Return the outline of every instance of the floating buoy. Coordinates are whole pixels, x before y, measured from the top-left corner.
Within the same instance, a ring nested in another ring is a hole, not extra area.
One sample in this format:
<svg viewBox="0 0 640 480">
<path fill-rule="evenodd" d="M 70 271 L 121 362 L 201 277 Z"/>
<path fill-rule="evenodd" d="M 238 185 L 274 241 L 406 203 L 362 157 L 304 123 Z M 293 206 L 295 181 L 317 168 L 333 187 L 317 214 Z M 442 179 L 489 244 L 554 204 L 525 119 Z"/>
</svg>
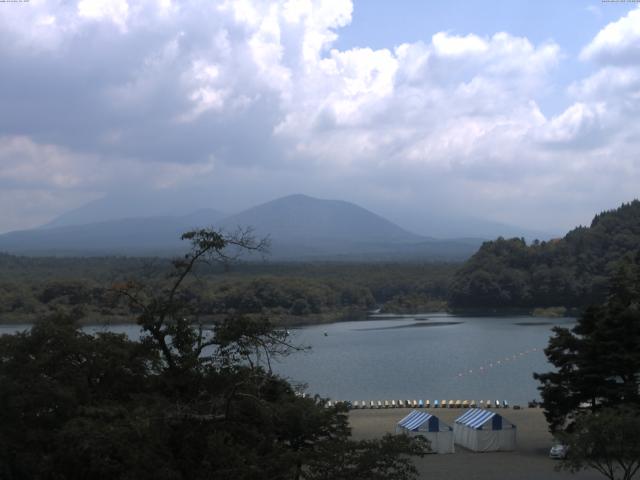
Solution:
<svg viewBox="0 0 640 480">
<path fill-rule="evenodd" d="M 475 373 L 479 374 L 483 374 L 488 373 L 487 370 L 492 368 L 501 366 L 505 363 L 511 360 L 515 360 L 520 357 L 522 357 L 538 350 L 537 348 L 533 348 L 520 352 L 516 353 L 510 356 L 506 356 L 504 359 L 497 360 L 481 366 L 477 367 Z M 458 377 L 462 377 L 468 375 L 470 375 L 474 373 L 473 369 L 469 369 L 468 371 L 459 372 L 455 375 Z"/>
</svg>

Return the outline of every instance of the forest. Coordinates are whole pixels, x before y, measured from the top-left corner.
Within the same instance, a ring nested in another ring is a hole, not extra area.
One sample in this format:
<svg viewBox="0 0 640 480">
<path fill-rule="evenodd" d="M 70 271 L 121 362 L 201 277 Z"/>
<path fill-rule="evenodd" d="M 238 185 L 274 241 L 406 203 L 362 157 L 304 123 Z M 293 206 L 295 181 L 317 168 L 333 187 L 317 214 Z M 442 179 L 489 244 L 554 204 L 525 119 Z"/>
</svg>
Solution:
<svg viewBox="0 0 640 480">
<path fill-rule="evenodd" d="M 604 212 L 595 216 L 589 227 L 581 226 L 570 231 L 565 237 L 545 242 L 534 241 L 530 246 L 522 239 L 499 239 L 484 243 L 477 253 L 456 272 L 449 291 L 449 306 L 454 309 L 478 308 L 485 309 L 563 307 L 580 310 L 592 304 L 602 302 L 606 296 L 609 278 L 625 255 L 635 253 L 640 245 L 640 201 L 635 200 L 614 210 Z"/>
<path fill-rule="evenodd" d="M 200 265 L 196 276 L 188 280 L 187 291 L 202 307 L 204 320 L 214 320 L 228 313 L 269 316 L 275 324 L 284 325 L 325 322 L 364 318 L 368 312 L 377 308 L 395 313 L 441 310 L 446 307 L 448 287 L 458 264 L 440 263 L 267 263 L 241 263 Z M 0 254 L 0 323 L 31 322 L 35 318 L 51 313 L 71 313 L 86 323 L 117 323 L 130 321 L 131 307 L 113 292 L 114 286 L 131 281 L 143 281 L 151 285 L 163 282 L 171 262 L 164 258 L 107 257 L 67 258 L 41 257 L 20 257 Z"/>
</svg>

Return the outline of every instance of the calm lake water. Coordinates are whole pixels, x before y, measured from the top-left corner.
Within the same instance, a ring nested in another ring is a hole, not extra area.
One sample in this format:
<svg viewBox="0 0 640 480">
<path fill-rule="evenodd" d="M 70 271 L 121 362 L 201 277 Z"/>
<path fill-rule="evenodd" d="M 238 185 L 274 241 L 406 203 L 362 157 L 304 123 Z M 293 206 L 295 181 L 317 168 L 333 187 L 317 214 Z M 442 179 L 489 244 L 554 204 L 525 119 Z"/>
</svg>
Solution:
<svg viewBox="0 0 640 480">
<path fill-rule="evenodd" d="M 526 317 L 462 317 L 436 314 L 392 318 L 378 317 L 372 320 L 348 322 L 289 329 L 294 343 L 310 346 L 312 351 L 294 354 L 275 363 L 274 369 L 295 383 L 307 383 L 309 393 L 316 393 L 334 399 L 362 400 L 421 399 L 476 399 L 505 399 L 511 403 L 524 404 L 531 399 L 539 399 L 537 384 L 532 377 L 532 372 L 544 372 L 551 368 L 543 353 L 554 325 L 570 327 L 576 320 Z M 107 328 L 137 338 L 139 331 L 136 325 L 118 325 Z M 0 326 L 0 334 L 13 332 L 26 327 Z M 88 331 L 99 331 L 105 327 L 87 327 Z"/>
</svg>

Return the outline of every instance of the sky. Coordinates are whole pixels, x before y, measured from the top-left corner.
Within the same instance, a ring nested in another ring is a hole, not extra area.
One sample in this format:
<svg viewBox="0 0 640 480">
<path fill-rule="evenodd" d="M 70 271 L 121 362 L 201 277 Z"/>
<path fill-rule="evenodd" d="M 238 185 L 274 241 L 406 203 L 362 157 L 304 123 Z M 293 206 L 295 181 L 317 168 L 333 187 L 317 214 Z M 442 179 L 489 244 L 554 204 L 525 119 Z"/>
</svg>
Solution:
<svg viewBox="0 0 640 480">
<path fill-rule="evenodd" d="M 640 4 L 628 1 L 485 1 L 287 0 L 179 1 L 167 0 L 33 0 L 0 4 L 0 232 L 35 227 L 97 198 L 128 198 L 134 193 L 159 200 L 158 204 L 214 208 L 229 213 L 294 192 L 354 202 L 426 235 L 430 213 L 479 218 L 558 233 L 589 221 L 595 213 L 640 196 Z"/>
</svg>

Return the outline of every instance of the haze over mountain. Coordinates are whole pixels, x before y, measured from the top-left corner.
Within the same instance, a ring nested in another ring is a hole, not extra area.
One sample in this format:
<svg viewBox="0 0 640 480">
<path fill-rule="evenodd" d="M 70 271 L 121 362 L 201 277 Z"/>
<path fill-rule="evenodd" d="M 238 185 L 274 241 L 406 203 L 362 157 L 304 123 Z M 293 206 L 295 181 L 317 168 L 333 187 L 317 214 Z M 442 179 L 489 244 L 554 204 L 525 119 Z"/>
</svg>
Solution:
<svg viewBox="0 0 640 480">
<path fill-rule="evenodd" d="M 267 235 L 285 241 L 317 241 L 341 239 L 345 241 L 379 241 L 397 243 L 415 243 L 424 239 L 420 236 L 403 229 L 390 221 L 355 204 L 339 200 L 323 200 L 300 194 L 295 194 L 267 202 L 223 219 L 221 225 L 227 228 L 251 225 L 259 235 Z"/>
<path fill-rule="evenodd" d="M 46 228 L 86 224 L 134 218 L 161 217 L 179 217 L 191 215 L 198 211 L 207 211 L 207 215 L 212 217 L 210 221 L 221 219 L 225 214 L 213 209 L 202 207 L 207 204 L 206 199 L 183 195 L 179 192 L 156 192 L 135 190 L 137 191 L 124 191 L 102 197 L 87 203 L 80 207 L 66 212 L 39 228 Z"/>
<path fill-rule="evenodd" d="M 552 229 L 546 230 L 539 230 L 463 215 L 448 214 L 435 208 L 431 208 L 421 211 L 399 212 L 392 216 L 394 220 L 406 228 L 419 234 L 441 239 L 452 238 L 475 238 L 494 239 L 501 236 L 507 238 L 522 237 L 529 241 L 538 240 L 547 240 L 560 236 L 560 232 Z"/>
<path fill-rule="evenodd" d="M 50 224 L 47 228 L 11 232 L 0 236 L 0 250 L 12 253 L 39 255 L 108 255 L 112 254 L 143 255 L 163 255 L 177 253 L 183 246 L 178 238 L 182 233 L 197 226 L 211 225 L 220 218 L 220 214 L 214 210 L 202 209 L 185 216 L 164 216 L 120 219 L 93 223 L 56 226 Z"/>
<path fill-rule="evenodd" d="M 271 255 L 275 258 L 321 259 L 326 258 L 344 258 L 369 260 L 376 256 L 386 259 L 418 257 L 436 259 L 459 259 L 468 257 L 480 245 L 481 241 L 472 239 L 458 240 L 440 240 L 415 234 L 404 229 L 384 218 L 353 203 L 337 200 L 323 200 L 299 194 L 280 198 L 252 208 L 224 219 L 219 224 L 228 231 L 243 225 L 251 225 L 258 236 L 268 235 L 272 241 Z"/>
<path fill-rule="evenodd" d="M 120 192 L 108 195 L 62 214 L 39 228 L 48 228 L 62 226 L 78 225 L 131 218 L 162 217 L 178 217 L 187 215 L 197 210 L 214 206 L 217 213 L 215 220 L 229 216 L 230 223 L 236 216 L 228 204 L 215 202 L 206 192 L 199 192 L 176 190 L 137 190 Z M 558 236 L 560 234 L 535 230 L 465 215 L 447 213 L 440 203 L 429 205 L 416 205 L 411 209 L 398 210 L 388 205 L 373 209 L 384 218 L 410 232 L 423 236 L 442 239 L 459 238 L 478 238 L 491 239 L 499 237 L 523 237 L 529 240 L 537 239 L 544 240 Z M 236 219 L 239 224 L 259 226 L 260 222 L 260 215 L 248 214 L 254 209 L 240 210 L 245 217 Z M 317 222 L 311 222 L 305 229 L 310 232 L 311 226 L 316 226 Z M 294 197 L 303 198 L 303 195 L 293 194 L 282 198 Z M 342 202 L 343 206 L 354 203 Z M 226 214 L 219 211 L 222 207 Z M 267 209 L 261 213 L 268 213 Z"/>
<path fill-rule="evenodd" d="M 252 227 L 258 237 L 269 236 L 272 243 L 270 259 L 387 259 L 417 257 L 433 259 L 463 259 L 471 255 L 481 243 L 480 239 L 440 240 L 418 235 L 402 228 L 386 219 L 352 203 L 336 200 L 322 200 L 303 195 L 292 195 L 265 203 L 225 218 L 213 210 L 201 210 L 188 215 L 129 218 L 79 224 L 71 224 L 91 217 L 92 208 L 96 208 L 96 216 L 104 215 L 103 203 L 95 203 L 64 216 L 42 228 L 8 233 L 0 237 L 0 250 L 12 253 L 37 254 L 169 254 L 178 252 L 183 247 L 178 239 L 180 233 L 195 227 L 212 225 L 231 232 L 239 227 Z"/>
</svg>

